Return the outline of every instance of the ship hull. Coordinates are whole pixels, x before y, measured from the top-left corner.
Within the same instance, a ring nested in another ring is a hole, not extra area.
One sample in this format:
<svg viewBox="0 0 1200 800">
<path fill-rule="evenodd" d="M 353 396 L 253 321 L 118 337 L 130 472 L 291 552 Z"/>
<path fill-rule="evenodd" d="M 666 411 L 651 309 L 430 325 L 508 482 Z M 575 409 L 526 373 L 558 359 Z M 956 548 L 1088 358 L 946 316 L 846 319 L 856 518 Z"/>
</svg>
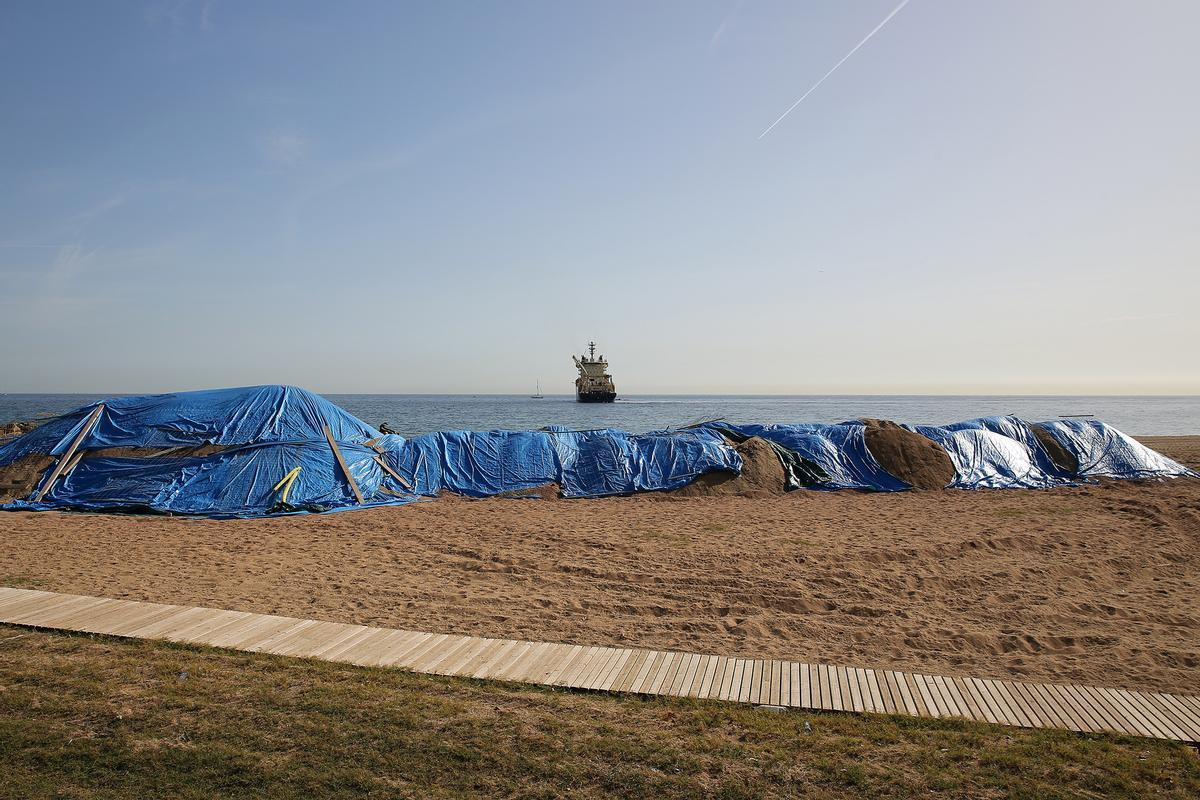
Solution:
<svg viewBox="0 0 1200 800">
<path fill-rule="evenodd" d="M 577 391 L 577 402 L 584 403 L 613 403 L 617 397 L 615 391 Z"/>
</svg>

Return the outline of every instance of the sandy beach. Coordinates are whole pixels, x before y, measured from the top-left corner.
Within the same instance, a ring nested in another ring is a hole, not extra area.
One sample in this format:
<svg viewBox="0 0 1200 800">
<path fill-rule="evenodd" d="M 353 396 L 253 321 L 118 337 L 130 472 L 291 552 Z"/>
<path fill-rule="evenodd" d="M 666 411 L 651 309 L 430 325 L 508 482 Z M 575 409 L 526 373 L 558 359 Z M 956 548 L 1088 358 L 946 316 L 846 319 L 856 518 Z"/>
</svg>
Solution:
<svg viewBox="0 0 1200 800">
<path fill-rule="evenodd" d="M 934 491 L 891 494 L 798 491 L 781 496 L 683 498 L 655 495 L 592 500 L 442 499 L 403 507 L 247 521 L 215 521 L 145 516 L 24 512 L 0 514 L 0 583 L 69 592 L 210 606 L 443 632 L 592 644 L 618 644 L 985 676 L 1080 682 L 1186 692 L 1195 690 L 1200 649 L 1200 480 L 1181 479 L 1164 482 L 1116 482 L 1044 491 Z M 1195 468 L 1200 462 L 1200 437 L 1146 437 L 1143 442 Z"/>
</svg>

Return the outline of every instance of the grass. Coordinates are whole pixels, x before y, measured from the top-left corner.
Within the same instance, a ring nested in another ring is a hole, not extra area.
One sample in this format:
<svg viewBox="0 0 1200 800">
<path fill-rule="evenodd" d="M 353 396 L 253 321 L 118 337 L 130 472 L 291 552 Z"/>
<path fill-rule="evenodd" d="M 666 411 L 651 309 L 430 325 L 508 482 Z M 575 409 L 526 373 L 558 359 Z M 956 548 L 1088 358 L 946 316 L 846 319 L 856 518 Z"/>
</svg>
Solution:
<svg viewBox="0 0 1200 800">
<path fill-rule="evenodd" d="M 713 702 L 654 700 L 569 692 L 172 645 L 0 627 L 0 798 L 291 797 L 623 796 L 628 797 L 902 797 L 918 794 L 951 797 L 1194 797 L 1200 794 L 1200 759 L 1187 746 L 1132 738 L 1018 730 L 968 723 L 857 715 L 778 712 Z"/>
</svg>

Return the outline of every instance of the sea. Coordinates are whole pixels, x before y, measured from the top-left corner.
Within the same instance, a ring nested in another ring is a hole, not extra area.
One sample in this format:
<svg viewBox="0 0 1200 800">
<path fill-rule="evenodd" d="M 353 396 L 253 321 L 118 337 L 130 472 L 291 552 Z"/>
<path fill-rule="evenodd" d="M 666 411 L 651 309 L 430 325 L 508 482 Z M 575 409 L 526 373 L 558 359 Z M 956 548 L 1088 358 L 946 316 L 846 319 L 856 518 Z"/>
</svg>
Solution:
<svg viewBox="0 0 1200 800">
<path fill-rule="evenodd" d="M 577 430 L 613 427 L 637 433 L 715 420 L 744 423 L 836 422 L 869 416 L 917 424 L 944 424 L 983 416 L 1013 414 L 1032 421 L 1072 417 L 1100 419 L 1132 435 L 1200 435 L 1200 396 L 941 396 L 895 395 L 745 396 L 711 395 L 628 396 L 612 404 L 578 404 L 572 395 L 547 395 L 539 400 L 526 395 L 489 395 L 325 394 L 327 398 L 376 427 L 383 423 L 407 437 L 440 430 L 527 430 L 554 424 Z M 0 423 L 59 415 L 108 396 L 80 394 L 0 394 Z"/>
</svg>

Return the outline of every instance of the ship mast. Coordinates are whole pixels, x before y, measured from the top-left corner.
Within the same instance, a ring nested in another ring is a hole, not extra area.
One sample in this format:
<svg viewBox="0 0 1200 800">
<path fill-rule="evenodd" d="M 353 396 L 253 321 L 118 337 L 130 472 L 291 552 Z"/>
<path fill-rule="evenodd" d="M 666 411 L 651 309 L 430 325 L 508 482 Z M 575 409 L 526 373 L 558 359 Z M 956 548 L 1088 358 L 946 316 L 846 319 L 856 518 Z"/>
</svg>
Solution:
<svg viewBox="0 0 1200 800">
<path fill-rule="evenodd" d="M 594 361 L 595 359 L 595 351 L 596 345 L 594 341 L 589 341 L 589 360 Z"/>
</svg>

